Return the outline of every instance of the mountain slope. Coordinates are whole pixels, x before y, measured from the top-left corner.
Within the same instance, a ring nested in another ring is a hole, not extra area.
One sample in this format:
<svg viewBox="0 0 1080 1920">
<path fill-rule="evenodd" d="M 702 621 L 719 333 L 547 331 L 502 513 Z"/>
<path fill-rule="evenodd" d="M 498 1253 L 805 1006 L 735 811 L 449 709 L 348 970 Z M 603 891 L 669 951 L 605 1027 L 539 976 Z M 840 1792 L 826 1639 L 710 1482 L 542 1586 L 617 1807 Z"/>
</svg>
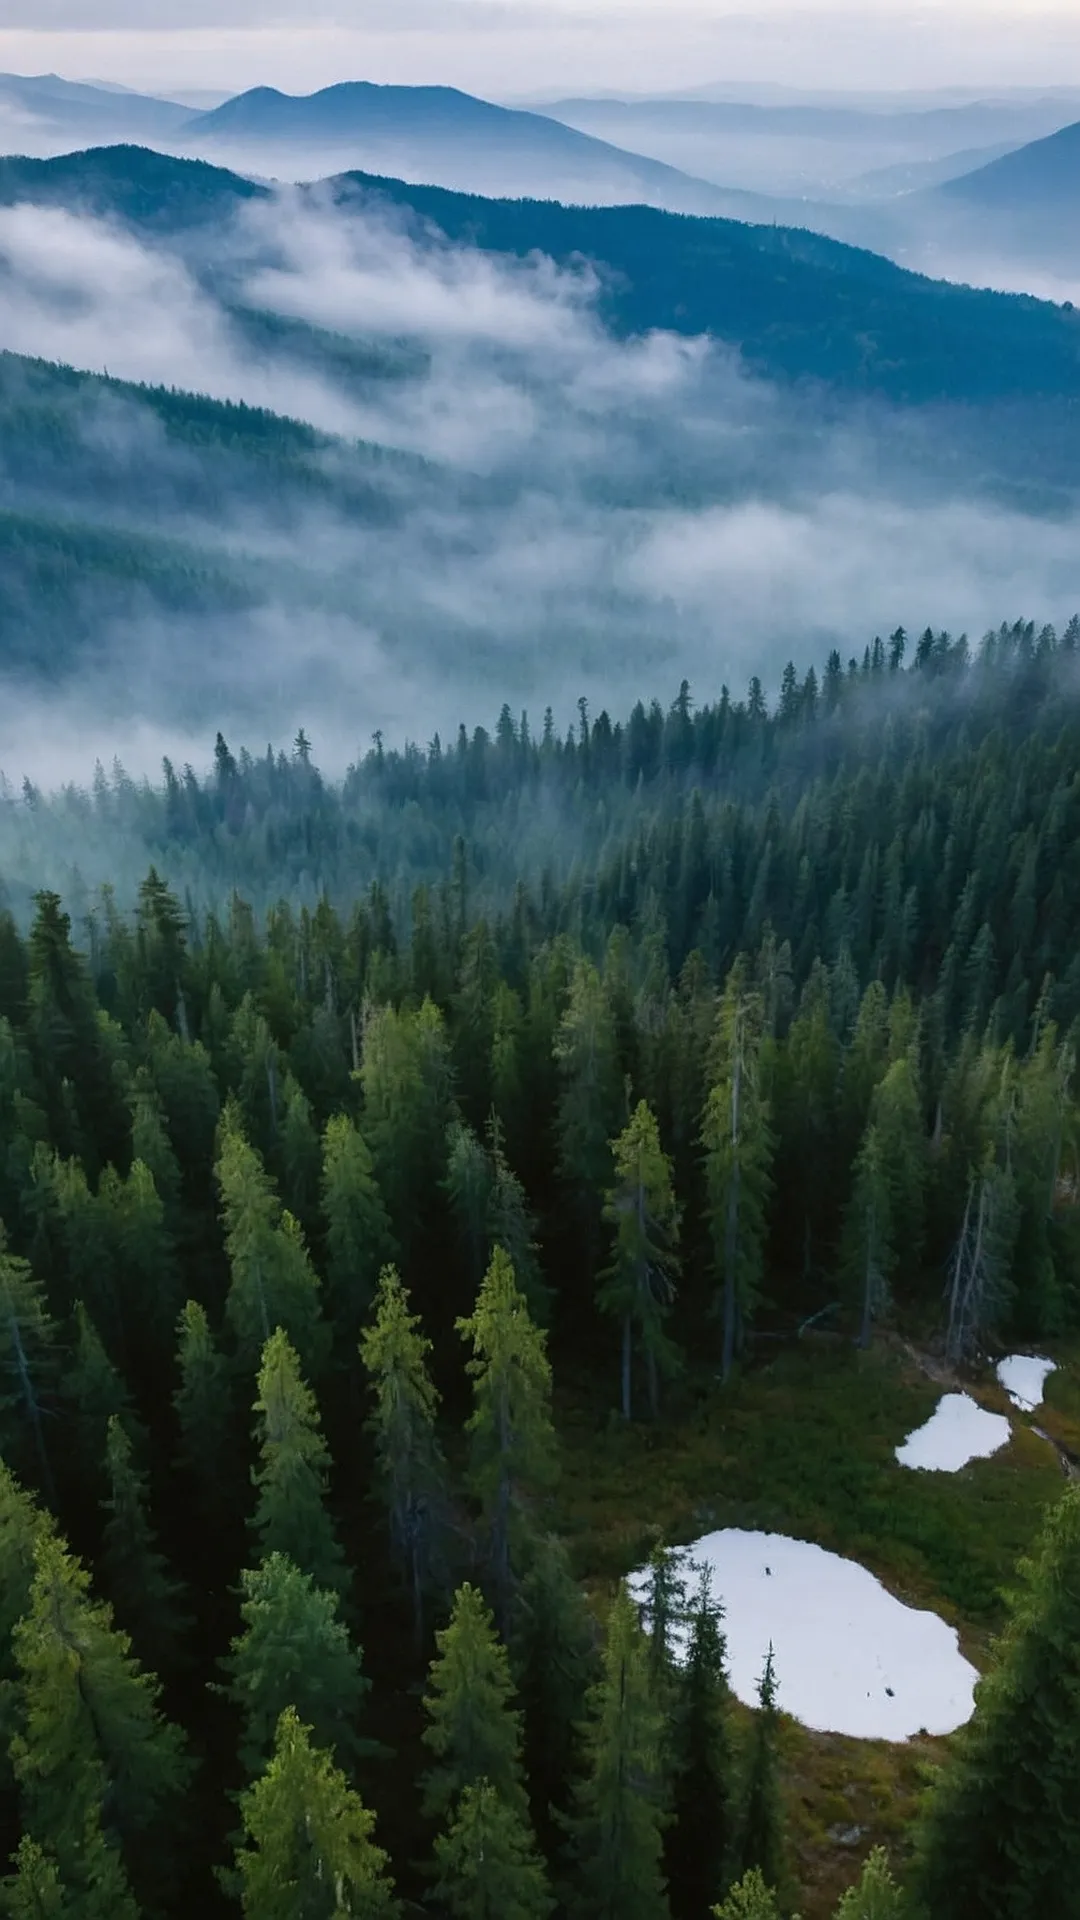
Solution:
<svg viewBox="0 0 1080 1920">
<path fill-rule="evenodd" d="M 1080 213 L 1080 120 L 1047 137 L 945 184 L 940 191 L 954 200 L 991 211 L 1010 213 L 1030 212 L 1043 219 L 1048 212 Z"/>
<path fill-rule="evenodd" d="M 175 102 L 87 84 L 69 82 L 53 75 L 27 77 L 0 73 L 0 149 L 40 154 L 62 148 L 128 140 L 168 141 L 191 119 L 191 109 Z"/>
<path fill-rule="evenodd" d="M 803 230 L 683 216 L 641 206 L 577 208 L 530 200 L 493 200 L 351 172 L 332 181 L 329 189 L 344 214 L 405 213 L 423 246 L 464 245 L 519 261 L 538 251 L 567 266 L 589 261 L 599 273 L 598 312 L 622 336 L 664 328 L 683 335 L 712 334 L 738 348 L 757 371 L 787 381 L 820 380 L 840 392 L 885 396 L 895 403 L 1061 400 L 1080 397 L 1080 316 L 1031 297 L 973 290 L 908 272 L 885 258 Z M 252 199 L 269 203 L 270 191 L 227 170 L 126 147 L 45 162 L 0 161 L 0 204 L 19 200 L 93 210 L 154 233 L 213 231 Z"/>
<path fill-rule="evenodd" d="M 435 182 L 453 189 L 604 203 L 634 200 L 690 212 L 752 215 L 753 198 L 729 191 L 565 126 L 546 115 L 503 108 L 451 88 L 383 86 L 345 82 L 310 96 L 290 96 L 269 88 L 254 89 L 189 122 L 179 139 L 188 149 L 213 156 L 240 156 L 244 163 L 277 172 L 330 170 L 345 163 L 371 172 Z"/>
</svg>

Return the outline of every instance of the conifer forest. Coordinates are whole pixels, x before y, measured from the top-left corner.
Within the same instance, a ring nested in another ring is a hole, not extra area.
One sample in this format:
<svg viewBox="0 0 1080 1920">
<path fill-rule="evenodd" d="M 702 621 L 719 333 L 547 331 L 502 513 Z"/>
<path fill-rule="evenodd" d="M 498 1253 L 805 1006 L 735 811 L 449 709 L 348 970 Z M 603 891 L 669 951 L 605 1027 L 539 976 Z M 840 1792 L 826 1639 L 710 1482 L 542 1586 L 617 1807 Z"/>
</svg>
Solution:
<svg viewBox="0 0 1080 1920">
<path fill-rule="evenodd" d="M 973 645 L 939 631 L 874 640 L 863 656 L 750 687 L 557 721 L 503 710 L 496 726 L 397 751 L 377 736 L 340 781 L 319 772 L 317 739 L 253 756 L 219 734 L 208 776 L 166 763 L 159 783 L 101 772 L 93 788 L 0 793 L 0 1735 L 1 1911 L 17 1920 L 176 1920 L 195 1913 L 265 1920 L 548 1920 L 1065 1920 L 1080 1913 L 1080 774 L 1080 621 L 1057 630 L 1016 623 Z M 722 1587 L 675 1550 L 727 1522 L 817 1535 L 874 1566 L 906 1599 L 944 1609 L 981 1676 L 968 1725 L 904 1749 L 810 1735 L 782 1711 L 783 1661 L 763 1643 L 756 1705 L 731 1688 Z M 891 1448 L 934 1402 L 928 1379 L 962 1387 L 1016 1346 L 1055 1357 L 1059 1397 L 962 1491 L 895 1466 Z"/>
</svg>

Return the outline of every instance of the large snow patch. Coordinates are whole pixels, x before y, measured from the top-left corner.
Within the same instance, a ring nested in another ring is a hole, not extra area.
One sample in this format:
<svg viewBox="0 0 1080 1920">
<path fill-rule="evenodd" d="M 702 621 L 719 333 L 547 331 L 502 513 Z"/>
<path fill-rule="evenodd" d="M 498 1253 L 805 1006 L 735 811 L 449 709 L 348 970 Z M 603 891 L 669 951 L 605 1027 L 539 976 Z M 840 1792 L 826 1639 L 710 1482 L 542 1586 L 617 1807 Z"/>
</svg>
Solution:
<svg viewBox="0 0 1080 1920">
<path fill-rule="evenodd" d="M 895 1451 L 897 1460 L 906 1467 L 955 1473 L 972 1460 L 992 1455 L 1009 1441 L 1011 1433 L 1010 1421 L 1003 1415 L 991 1413 L 980 1407 L 968 1394 L 954 1393 L 943 1396 L 930 1420 L 911 1433 Z"/>
<path fill-rule="evenodd" d="M 1001 1361 L 996 1370 L 998 1379 L 1015 1405 L 1025 1411 L 1033 1411 L 1042 1403 L 1046 1378 L 1056 1370 L 1056 1363 L 1043 1357 L 1019 1354 L 1014 1354 Z"/>
<path fill-rule="evenodd" d="M 686 1561 L 710 1567 L 713 1593 L 724 1605 L 731 1686 L 740 1700 L 753 1706 L 769 1644 L 774 1647 L 779 1705 L 809 1728 L 857 1737 L 903 1741 L 922 1730 L 942 1735 L 970 1719 L 977 1672 L 961 1654 L 956 1632 L 934 1613 L 910 1608 L 892 1596 L 866 1568 L 813 1544 L 781 1535 L 728 1529 L 707 1535 L 686 1551 Z M 629 1584 L 641 1598 L 645 1576 L 637 1573 Z"/>
</svg>

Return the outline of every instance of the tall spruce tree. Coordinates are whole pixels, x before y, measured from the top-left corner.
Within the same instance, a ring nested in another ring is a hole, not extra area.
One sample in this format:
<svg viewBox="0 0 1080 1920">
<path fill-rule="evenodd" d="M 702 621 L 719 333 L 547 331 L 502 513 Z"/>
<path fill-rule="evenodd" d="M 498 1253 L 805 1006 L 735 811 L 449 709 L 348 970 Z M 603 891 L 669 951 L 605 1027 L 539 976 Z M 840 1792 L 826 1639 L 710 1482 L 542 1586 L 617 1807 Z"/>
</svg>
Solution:
<svg viewBox="0 0 1080 1920">
<path fill-rule="evenodd" d="M 614 1257 L 598 1295 L 598 1305 L 619 1321 L 621 1330 L 621 1399 L 623 1418 L 632 1418 L 632 1362 L 635 1337 L 645 1366 L 650 1412 L 655 1419 L 659 1410 L 659 1375 L 676 1372 L 679 1355 L 664 1326 L 675 1298 L 674 1276 L 678 1268 L 679 1213 L 674 1194 L 671 1163 L 661 1147 L 657 1120 L 645 1101 L 638 1104 L 626 1128 L 611 1144 L 615 1182 L 607 1193 L 604 1214 L 615 1234 Z"/>
<path fill-rule="evenodd" d="M 190 1299 L 181 1312 L 177 1326 L 179 1383 L 172 1399 L 180 1430 L 180 1459 L 190 1475 L 202 1521 L 220 1519 L 229 1482 L 230 1434 L 232 1406 L 228 1363 L 216 1345 L 204 1306 Z"/>
<path fill-rule="evenodd" d="M 390 1920 L 398 1912 L 386 1855 L 374 1842 L 374 1818 L 328 1754 L 311 1745 L 310 1734 L 291 1707 L 282 1714 L 276 1733 L 274 1754 L 265 1772 L 245 1793 L 240 1804 L 244 1843 L 237 1849 L 235 1874 L 228 1878 L 237 1889 L 246 1920 L 356 1920 Z"/>
<path fill-rule="evenodd" d="M 1038 1549 L 1023 1570 L 1023 1587 L 1013 1602 L 1010 1621 L 996 1649 L 992 1668 L 977 1688 L 975 1713 L 941 1772 L 922 1819 L 918 1839 L 915 1889 L 929 1920 L 1042 1920 L 1043 1915 L 1073 1912 L 1080 1883 L 1080 1807 L 1076 1791 L 1080 1760 L 1080 1488 L 1074 1485 L 1049 1510 Z"/>
<path fill-rule="evenodd" d="M 577 1754 L 577 1730 L 584 1698 L 597 1677 L 598 1639 L 595 1622 L 581 1587 L 573 1577 L 565 1544 L 550 1534 L 534 1543 L 527 1572 L 516 1597 L 510 1648 L 513 1670 L 523 1716 L 525 1768 L 534 1825 L 546 1856 L 553 1857 L 558 1837 L 557 1821 L 569 1811 Z"/>
<path fill-rule="evenodd" d="M 103 1584 L 119 1624 L 129 1633 L 137 1653 L 146 1665 L 160 1671 L 175 1664 L 185 1623 L 180 1604 L 180 1587 L 170 1574 L 164 1555 L 160 1551 L 149 1517 L 147 1479 L 137 1464 L 130 1438 L 117 1414 L 109 1419 L 106 1440 L 106 1469 L 110 1491 L 103 1504 L 106 1516 L 99 1566 Z"/>
<path fill-rule="evenodd" d="M 259 1461 L 252 1474 L 258 1497 L 251 1527 L 264 1557 L 275 1552 L 284 1554 L 318 1586 L 345 1595 L 351 1581 L 327 1505 L 330 1456 L 324 1443 L 315 1396 L 302 1377 L 299 1360 L 284 1331 L 279 1328 L 264 1345 L 255 1406 Z"/>
<path fill-rule="evenodd" d="M 362 1337 L 360 1351 L 375 1403 L 369 1423 L 375 1442 L 378 1478 L 387 1510 L 393 1550 L 407 1583 L 413 1616 L 415 1650 L 418 1654 L 423 1641 L 426 1600 L 439 1584 L 440 1541 L 446 1504 L 446 1471 L 436 1431 L 438 1396 L 428 1373 L 427 1358 L 431 1345 L 421 1332 L 419 1318 L 409 1312 L 409 1296 L 395 1268 L 384 1268 L 378 1284 L 374 1322 Z"/>
<path fill-rule="evenodd" d="M 732 1701 L 726 1673 L 726 1644 L 722 1626 L 722 1607 L 712 1596 L 707 1568 L 689 1608 L 689 1635 L 684 1664 L 679 1672 L 670 1733 L 670 1826 L 666 1835 L 665 1862 L 673 1920 L 699 1920 L 725 1888 L 735 1840 L 736 1801 L 732 1744 Z"/>
<path fill-rule="evenodd" d="M 556 1472 L 555 1441 L 551 1415 L 551 1372 L 544 1334 L 534 1326 L 506 1251 L 496 1249 L 471 1317 L 458 1321 L 458 1331 L 473 1349 L 466 1368 L 473 1382 L 473 1409 L 467 1425 L 470 1443 L 469 1484 L 479 1506 L 500 1629 L 508 1633 L 515 1583 L 524 1569 L 528 1546 L 535 1529 L 537 1498 L 551 1485 Z"/>
<path fill-rule="evenodd" d="M 49 1313 L 43 1286 L 35 1279 L 27 1262 L 8 1252 L 5 1229 L 0 1220 L 0 1448 L 16 1470 L 31 1474 L 47 1497 L 54 1497 L 52 1468 L 46 1440 L 46 1423 L 56 1382 L 56 1329 Z"/>
<path fill-rule="evenodd" d="M 346 1114 L 335 1115 L 327 1124 L 322 1145 L 322 1208 L 327 1256 L 326 1268 L 328 1311 L 340 1351 L 351 1358 L 362 1327 L 371 1314 L 380 1272 L 393 1257 L 394 1247 L 389 1218 L 376 1180 L 372 1152 L 363 1134 Z"/>
<path fill-rule="evenodd" d="M 513 1704 L 514 1691 L 508 1655 L 496 1632 L 492 1615 L 478 1590 L 466 1583 L 458 1591 L 448 1626 L 436 1634 L 437 1656 L 432 1663 L 425 1705 L 429 1723 L 423 1734 L 424 1743 L 436 1758 L 424 1777 L 424 1809 L 427 1816 L 443 1820 L 467 1787 L 486 1782 L 504 1804 L 524 1819 L 526 1811 L 521 1755 L 522 1733 L 521 1713 Z"/>
<path fill-rule="evenodd" d="M 780 1920 L 780 1910 L 774 1893 L 757 1869 L 752 1869 L 732 1887 L 724 1903 L 711 1909 L 716 1920 Z"/>
<path fill-rule="evenodd" d="M 339 1615 L 338 1595 L 319 1588 L 282 1553 L 271 1553 L 261 1565 L 240 1575 L 242 1633 L 233 1639 L 230 1653 L 221 1663 L 229 1682 L 225 1690 L 243 1719 L 240 1758 L 249 1777 L 259 1774 L 269 1762 L 280 1717 L 288 1705 L 294 1708 L 318 1745 L 349 1769 L 372 1746 L 358 1730 L 367 1688 L 359 1653 Z"/>
<path fill-rule="evenodd" d="M 91 1599 L 89 1577 L 57 1538 L 45 1533 L 36 1541 L 34 1578 L 28 1610 L 13 1632 L 20 1698 L 20 1725 L 11 1747 L 26 1832 L 53 1857 L 64 1882 L 77 1886 L 85 1865 L 86 1839 L 108 1808 L 109 1842 L 118 1844 L 137 1890 L 162 1886 L 170 1830 L 174 1833 L 190 1773 L 182 1735 L 159 1712 L 157 1683 L 131 1656 L 128 1638 L 113 1627 L 110 1608 Z"/>
<path fill-rule="evenodd" d="M 576 1910 L 583 1920 L 666 1920 L 670 1912 L 663 1872 L 663 1806 L 662 1717 L 655 1705 L 649 1679 L 648 1649 L 632 1599 L 622 1585 L 611 1608 L 603 1656 L 603 1673 L 588 1695 L 584 1730 L 586 1774 L 578 1792 L 577 1812 L 573 1820 L 578 1889 Z"/>
<path fill-rule="evenodd" d="M 779 1718 L 773 1649 L 770 1645 L 758 1690 L 758 1710 L 751 1730 L 740 1814 L 736 1855 L 738 1868 L 744 1875 L 756 1867 L 780 1902 L 786 1898 L 789 1879 L 786 1820 L 780 1783 L 777 1738 Z"/>
<path fill-rule="evenodd" d="M 276 1328 L 284 1329 L 311 1376 L 316 1378 L 327 1355 L 329 1335 L 322 1319 L 319 1285 L 295 1218 L 283 1210 L 257 1152 L 246 1142 L 234 1111 L 226 1114 L 216 1169 L 231 1276 L 225 1311 L 236 1341 L 238 1365 L 244 1370 L 255 1368 L 261 1350 Z"/>
<path fill-rule="evenodd" d="M 706 1211 L 721 1288 L 719 1301 L 722 1323 L 722 1377 L 729 1377 L 741 1334 L 752 1313 L 762 1282 L 774 1146 L 763 1079 L 763 1016 L 761 999 L 747 986 L 745 964 L 741 961 L 731 970 L 721 1002 L 709 1062 L 709 1089 L 702 1122 L 701 1143 L 705 1154 Z"/>
<path fill-rule="evenodd" d="M 537 1855 L 529 1828 L 516 1808 L 506 1802 L 485 1779 L 463 1790 L 446 1830 L 435 1841 L 435 1897 L 454 1920 L 546 1920 L 556 1907 L 543 1866 Z"/>
</svg>

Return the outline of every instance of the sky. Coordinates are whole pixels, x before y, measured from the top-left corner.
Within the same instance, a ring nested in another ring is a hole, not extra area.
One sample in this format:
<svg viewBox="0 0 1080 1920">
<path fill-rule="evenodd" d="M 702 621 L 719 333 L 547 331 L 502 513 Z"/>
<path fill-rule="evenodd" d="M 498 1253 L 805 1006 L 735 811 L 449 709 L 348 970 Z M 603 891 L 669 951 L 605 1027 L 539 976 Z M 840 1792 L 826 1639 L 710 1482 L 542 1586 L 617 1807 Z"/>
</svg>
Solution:
<svg viewBox="0 0 1080 1920">
<path fill-rule="evenodd" d="M 68 0 L 0 0 L 0 71 L 100 78 L 158 92 L 273 85 L 298 93 L 350 77 L 401 83 L 450 83 L 503 100 L 599 89 L 656 92 L 720 82 L 761 83 L 825 90 L 1080 85 L 1080 5 L 1074 0 L 930 0 L 903 6 L 884 0 L 759 0 L 752 7 L 709 0 L 70 0 Z"/>
</svg>

